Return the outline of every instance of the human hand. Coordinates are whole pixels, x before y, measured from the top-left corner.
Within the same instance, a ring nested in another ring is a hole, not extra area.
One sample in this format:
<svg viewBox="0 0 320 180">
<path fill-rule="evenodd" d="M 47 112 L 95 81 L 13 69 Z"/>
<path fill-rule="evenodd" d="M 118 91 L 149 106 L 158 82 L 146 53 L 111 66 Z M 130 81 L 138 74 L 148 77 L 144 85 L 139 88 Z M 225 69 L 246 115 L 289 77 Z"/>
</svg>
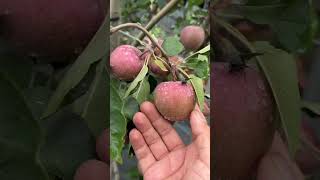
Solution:
<svg viewBox="0 0 320 180">
<path fill-rule="evenodd" d="M 178 180 L 180 179 L 187 180 L 197 179 L 210 180 L 210 128 L 207 124 L 206 119 L 198 107 L 196 107 L 190 116 L 190 121 L 193 139 L 191 144 L 185 145 L 170 122 L 162 117 L 152 103 L 148 102 L 144 102 L 140 107 L 141 112 L 136 113 L 133 119 L 133 121 L 137 129 L 131 130 L 129 137 L 136 156 L 138 160 L 139 168 L 140 172 L 143 174 L 144 180 Z"/>
<path fill-rule="evenodd" d="M 261 160 L 258 167 L 257 178 L 257 180 L 303 180 L 304 176 L 301 171 L 298 167 L 297 165 L 290 157 L 287 146 L 283 141 L 280 135 L 277 131 L 274 136 L 273 142 L 272 145 L 270 149 L 264 156 Z"/>
</svg>

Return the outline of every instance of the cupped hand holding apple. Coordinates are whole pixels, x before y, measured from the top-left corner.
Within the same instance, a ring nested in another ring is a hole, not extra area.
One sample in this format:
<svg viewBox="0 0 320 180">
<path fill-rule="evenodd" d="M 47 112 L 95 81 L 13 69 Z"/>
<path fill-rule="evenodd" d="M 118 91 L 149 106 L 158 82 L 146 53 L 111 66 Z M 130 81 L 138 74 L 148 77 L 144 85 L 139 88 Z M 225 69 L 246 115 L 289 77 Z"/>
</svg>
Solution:
<svg viewBox="0 0 320 180">
<path fill-rule="evenodd" d="M 136 129 L 131 130 L 129 137 L 137 158 L 138 159 L 139 169 L 145 180 L 181 179 L 201 179 L 210 180 L 210 129 L 204 116 L 197 106 L 191 113 L 190 117 L 190 121 L 193 138 L 192 143 L 188 145 L 184 144 L 176 131 L 168 120 L 164 118 L 157 110 L 154 104 L 147 102 L 143 102 L 140 108 L 141 112 L 136 113 L 133 119 Z"/>
</svg>

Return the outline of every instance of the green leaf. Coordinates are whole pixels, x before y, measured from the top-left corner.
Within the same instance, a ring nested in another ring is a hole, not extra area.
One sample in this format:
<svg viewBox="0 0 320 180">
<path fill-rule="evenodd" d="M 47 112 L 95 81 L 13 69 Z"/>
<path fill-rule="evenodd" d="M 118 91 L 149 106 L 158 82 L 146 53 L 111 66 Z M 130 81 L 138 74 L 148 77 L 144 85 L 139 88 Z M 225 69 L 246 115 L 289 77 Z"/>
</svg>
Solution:
<svg viewBox="0 0 320 180">
<path fill-rule="evenodd" d="M 210 51 L 210 44 L 205 47 L 196 52 L 195 54 L 204 54 Z"/>
<path fill-rule="evenodd" d="M 289 54 L 284 51 L 275 48 L 266 42 L 256 42 L 254 45 L 258 52 L 265 52 L 265 54 L 259 58 L 258 62 L 268 81 L 274 96 L 275 100 L 280 116 L 283 130 L 284 130 L 288 143 L 291 155 L 294 155 L 298 148 L 300 144 L 299 140 L 300 120 L 300 98 L 298 84 L 298 80 L 296 72 L 296 64 L 293 56 Z"/>
<path fill-rule="evenodd" d="M 209 61 L 207 56 L 199 54 L 197 57 L 198 58 L 190 58 L 185 64 L 189 69 L 193 69 L 196 76 L 201 77 L 199 78 L 205 79 L 209 77 L 210 75 Z"/>
<path fill-rule="evenodd" d="M 303 109 L 307 109 L 309 110 L 315 114 L 319 116 L 320 116 L 320 103 L 316 102 L 307 101 L 303 101 L 301 102 L 301 106 Z"/>
<path fill-rule="evenodd" d="M 129 96 L 126 100 L 125 102 L 123 111 L 127 119 L 132 120 L 135 113 L 139 111 L 139 104 L 135 98 L 131 96 Z"/>
<path fill-rule="evenodd" d="M 138 102 L 140 104 L 146 100 L 148 99 L 148 95 L 150 94 L 150 85 L 148 79 L 148 77 L 145 77 L 140 83 L 138 88 L 133 94 L 133 96 Z"/>
<path fill-rule="evenodd" d="M 155 59 L 154 62 L 162 71 L 169 71 L 167 69 L 161 60 L 157 59 Z"/>
<path fill-rule="evenodd" d="M 110 132 L 111 136 L 110 147 L 110 151 L 111 159 L 112 159 L 119 163 L 122 163 L 122 150 L 124 146 L 125 139 L 124 139 L 126 132 L 127 121 L 123 112 L 123 109 L 124 103 L 119 95 L 115 86 L 113 83 L 110 83 L 110 104 L 112 104 L 112 106 L 110 106 Z"/>
<path fill-rule="evenodd" d="M 4 73 L 10 80 L 21 88 L 25 88 L 28 87 L 31 80 L 32 74 L 32 64 L 30 60 L 28 59 L 20 59 L 22 58 L 17 56 L 1 55 L 0 58 L 0 72 Z"/>
<path fill-rule="evenodd" d="M 49 178 L 38 158 L 40 145 L 42 141 L 43 135 L 39 124 L 33 117 L 25 101 L 20 88 L 18 88 L 17 84 L 10 81 L 6 75 L 0 72 L 0 147 L 1 151 L 0 158 L 0 179 L 7 180 L 17 180 L 21 179 L 28 180 L 46 180 Z"/>
<path fill-rule="evenodd" d="M 202 4 L 203 2 L 204 4 L 204 0 L 188 0 L 189 6 L 190 9 L 192 6 L 197 6 Z"/>
<path fill-rule="evenodd" d="M 314 37 L 314 31 L 310 30 L 312 27 L 312 23 L 314 18 L 313 14 L 312 1 L 298 0 L 290 2 L 282 2 L 276 1 L 267 4 L 263 1 L 252 3 L 250 3 L 255 5 L 246 6 L 242 6 L 242 10 L 246 18 L 258 24 L 269 24 L 277 36 L 278 40 L 284 48 L 290 51 L 295 51 L 303 49 L 310 46 L 311 41 Z"/>
<path fill-rule="evenodd" d="M 39 87 L 34 87 L 25 89 L 23 92 L 25 96 L 27 104 L 32 113 L 34 118 L 37 120 L 39 120 L 46 107 L 50 97 L 51 93 L 52 93 L 49 87 L 37 86 Z"/>
<path fill-rule="evenodd" d="M 131 83 L 124 96 L 124 98 L 127 98 L 134 89 L 138 86 L 139 82 L 140 82 L 144 79 L 148 72 L 148 67 L 145 63 L 143 67 L 137 76 L 132 83 Z"/>
<path fill-rule="evenodd" d="M 163 48 L 167 54 L 169 56 L 173 56 L 177 55 L 182 52 L 184 48 L 182 44 L 180 42 L 179 38 L 174 36 L 170 37 L 169 37 L 165 39 L 162 46 L 163 46 Z"/>
<path fill-rule="evenodd" d="M 190 55 L 186 58 L 185 57 L 185 61 L 189 61 L 187 60 L 194 56 L 200 54 L 205 54 L 210 51 L 210 44 L 200 50 Z"/>
<path fill-rule="evenodd" d="M 65 109 L 54 114 L 47 119 L 41 121 L 43 129 L 45 129 L 46 134 L 45 143 L 41 147 L 41 152 L 40 157 L 46 168 L 50 174 L 53 174 L 61 179 L 73 179 L 75 171 L 79 167 L 81 163 L 87 160 L 96 158 L 95 143 L 95 139 L 89 129 L 87 125 L 81 117 Z"/>
<path fill-rule="evenodd" d="M 190 75 L 190 80 L 193 87 L 195 91 L 197 99 L 199 105 L 201 110 L 203 110 L 204 106 L 204 92 L 203 83 L 202 79 L 194 75 Z"/>
<path fill-rule="evenodd" d="M 302 38 L 301 36 L 301 40 L 305 45 L 305 49 L 302 50 L 305 51 L 312 48 L 314 44 L 314 40 L 316 37 L 318 33 L 319 29 L 319 19 L 316 11 L 313 6 L 312 9 L 310 13 L 310 21 L 308 29 L 304 32 Z"/>
<path fill-rule="evenodd" d="M 196 75 L 200 78 L 202 79 L 206 79 L 210 76 L 210 72 L 209 63 L 205 61 L 200 61 L 197 65 L 195 69 L 194 67 L 194 71 L 195 75 Z"/>
<path fill-rule="evenodd" d="M 108 124 L 107 119 L 108 121 L 108 89 L 109 91 L 108 82 L 108 75 L 106 70 L 105 65 L 107 62 L 108 57 L 104 57 L 102 61 L 100 62 L 96 68 L 96 75 L 88 93 L 87 101 L 85 105 L 84 109 L 82 113 L 82 118 L 84 118 L 88 125 L 91 131 L 96 137 L 99 136 L 104 129 L 107 128 Z"/>
<path fill-rule="evenodd" d="M 98 63 L 93 63 L 95 64 L 91 65 L 88 71 L 84 77 L 82 79 L 75 87 L 71 89 L 65 97 L 60 107 L 63 107 L 72 103 L 89 91 L 93 81 L 94 81 L 96 72 L 96 68 Z"/>
<path fill-rule="evenodd" d="M 208 57 L 204 55 L 199 54 L 197 58 L 199 61 L 208 61 Z"/>
<path fill-rule="evenodd" d="M 65 76 L 62 80 L 57 89 L 53 95 L 50 99 L 48 106 L 42 117 L 46 117 L 53 113 L 58 109 L 62 102 L 64 98 L 68 93 L 71 89 L 75 87 L 87 73 L 91 65 L 101 59 L 105 55 L 106 55 L 108 51 L 109 41 L 109 25 L 108 18 L 105 18 L 105 20 L 96 34 L 86 48 L 68 71 Z"/>
</svg>

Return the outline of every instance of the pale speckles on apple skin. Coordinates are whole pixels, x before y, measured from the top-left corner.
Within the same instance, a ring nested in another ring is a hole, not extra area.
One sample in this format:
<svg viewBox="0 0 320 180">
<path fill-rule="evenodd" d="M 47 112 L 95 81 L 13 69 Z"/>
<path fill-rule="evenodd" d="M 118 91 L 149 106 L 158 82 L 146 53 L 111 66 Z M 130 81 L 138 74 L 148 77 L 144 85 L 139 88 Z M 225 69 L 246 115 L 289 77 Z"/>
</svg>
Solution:
<svg viewBox="0 0 320 180">
<path fill-rule="evenodd" d="M 215 177 L 225 179 L 248 179 L 255 166 L 255 164 L 270 147 L 273 138 L 274 130 L 273 117 L 275 106 L 270 89 L 263 75 L 258 71 L 254 65 L 248 64 L 248 67 L 236 72 L 229 72 L 229 63 L 220 63 L 216 62 L 211 65 L 211 97 L 213 97 L 213 108 L 211 110 L 211 117 L 213 132 L 213 139 L 214 145 L 213 154 L 216 158 Z"/>
<path fill-rule="evenodd" d="M 143 66 L 143 61 L 140 57 L 141 53 L 141 51 L 134 47 L 129 45 L 122 45 L 118 47 L 111 53 L 110 58 L 110 65 L 113 75 L 119 79 L 121 80 L 125 80 L 129 81 L 134 79 L 139 73 Z"/>
<path fill-rule="evenodd" d="M 173 121 L 177 121 L 186 120 L 189 118 L 190 114 L 194 108 L 195 102 L 195 94 L 193 89 L 191 85 L 189 84 L 184 84 L 180 81 L 168 81 L 170 82 L 165 82 L 161 83 L 156 87 L 155 92 L 155 104 L 159 112 L 167 119 Z"/>
</svg>

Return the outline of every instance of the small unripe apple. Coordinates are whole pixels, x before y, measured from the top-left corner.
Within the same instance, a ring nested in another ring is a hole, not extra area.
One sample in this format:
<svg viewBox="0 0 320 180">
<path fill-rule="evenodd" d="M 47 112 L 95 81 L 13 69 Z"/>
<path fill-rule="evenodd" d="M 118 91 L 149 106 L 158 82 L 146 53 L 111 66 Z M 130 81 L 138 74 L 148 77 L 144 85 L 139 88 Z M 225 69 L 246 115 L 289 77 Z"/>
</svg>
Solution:
<svg viewBox="0 0 320 180">
<path fill-rule="evenodd" d="M 110 58 L 110 64 L 111 70 L 114 76 L 119 79 L 121 80 L 130 81 L 134 79 L 139 73 L 143 66 L 144 61 L 141 58 L 141 51 L 135 47 L 130 45 L 122 45 L 118 47 L 111 53 Z"/>
<path fill-rule="evenodd" d="M 155 97 L 154 98 L 155 105 L 164 118 L 171 121 L 176 121 L 187 120 L 195 106 L 195 94 L 193 88 L 190 84 L 180 81 L 170 81 L 168 82 L 163 82 L 157 85 L 157 86 L 154 93 Z"/>
<path fill-rule="evenodd" d="M 154 51 L 156 56 L 162 56 L 162 52 L 161 51 L 157 46 Z M 163 39 L 158 38 L 158 45 L 161 46 L 162 46 L 162 45 L 164 41 Z"/>
<path fill-rule="evenodd" d="M 96 142 L 96 151 L 99 158 L 101 160 L 107 163 L 109 163 L 110 158 L 109 153 L 109 143 L 110 141 L 109 136 L 110 138 L 109 133 L 110 133 L 109 129 L 105 129 L 97 139 Z"/>
<path fill-rule="evenodd" d="M 109 180 L 110 178 L 110 172 L 108 164 L 105 163 L 94 159 L 83 162 L 78 168 L 74 176 L 74 180 Z"/>
<path fill-rule="evenodd" d="M 154 57 L 150 58 L 149 65 L 149 67 L 151 71 L 152 72 L 157 75 L 163 77 L 167 77 L 165 76 L 169 75 L 170 71 L 168 68 L 167 71 L 162 70 L 156 63 L 154 58 L 152 58 Z"/>
<path fill-rule="evenodd" d="M 181 42 L 187 50 L 191 50 L 194 51 L 200 48 L 200 46 L 204 43 L 205 37 L 205 32 L 203 28 L 199 26 L 191 25 L 183 28 L 180 33 L 180 40 Z"/>
<path fill-rule="evenodd" d="M 149 67 L 152 72 L 157 75 L 163 77 L 167 77 L 165 76 L 169 75 L 170 71 L 168 68 L 167 71 L 162 70 L 156 63 L 153 57 L 152 57 L 149 62 Z M 172 65 L 177 66 L 182 63 L 182 59 L 180 57 L 176 56 L 171 56 L 170 58 L 169 56 L 169 61 L 171 64 Z"/>
</svg>

